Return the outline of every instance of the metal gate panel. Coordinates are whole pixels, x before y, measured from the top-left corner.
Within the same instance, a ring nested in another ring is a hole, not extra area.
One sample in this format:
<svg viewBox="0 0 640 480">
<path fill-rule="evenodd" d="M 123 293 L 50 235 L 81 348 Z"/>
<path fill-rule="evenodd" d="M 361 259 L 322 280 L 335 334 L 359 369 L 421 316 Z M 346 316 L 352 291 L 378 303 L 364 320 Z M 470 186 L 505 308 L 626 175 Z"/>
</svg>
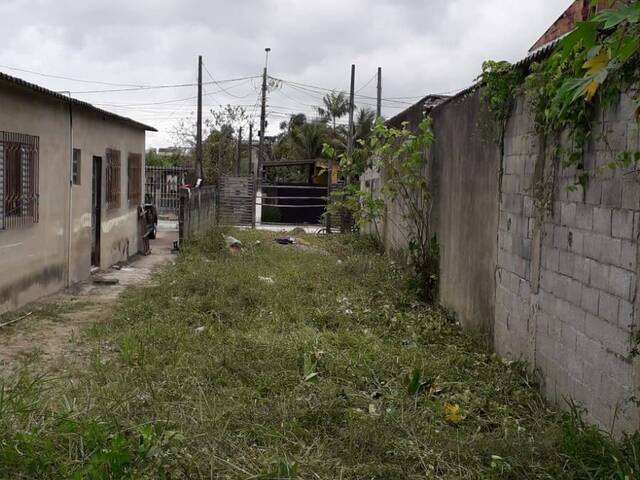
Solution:
<svg viewBox="0 0 640 480">
<path fill-rule="evenodd" d="M 145 195 L 156 207 L 159 213 L 178 213 L 179 205 L 180 188 L 187 184 L 192 174 L 192 170 L 181 167 L 167 167 L 145 166 Z"/>
<path fill-rule="evenodd" d="M 224 176 L 219 178 L 219 223 L 222 225 L 251 225 L 253 221 L 254 209 L 254 196 L 255 182 L 253 177 L 249 176 Z"/>
</svg>

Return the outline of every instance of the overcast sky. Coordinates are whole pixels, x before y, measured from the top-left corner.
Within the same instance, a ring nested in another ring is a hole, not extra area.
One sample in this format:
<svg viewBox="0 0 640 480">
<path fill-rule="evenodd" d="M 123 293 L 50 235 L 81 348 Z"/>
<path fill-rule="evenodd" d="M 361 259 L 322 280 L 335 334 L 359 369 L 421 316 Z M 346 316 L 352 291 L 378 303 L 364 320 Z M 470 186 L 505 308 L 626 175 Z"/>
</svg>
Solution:
<svg viewBox="0 0 640 480">
<path fill-rule="evenodd" d="M 279 84 L 269 92 L 270 133 L 277 131 L 277 125 L 292 111 L 303 111 L 311 115 L 325 89 L 348 89 L 350 65 L 356 63 L 357 104 L 362 107 L 375 104 L 375 73 L 378 66 L 383 68 L 383 98 L 396 100 L 384 102 L 383 115 L 390 117 L 424 94 L 455 91 L 471 84 L 485 59 L 520 60 L 545 29 L 571 4 L 571 0 L 333 0 L 316 1 L 302 0 L 152 0 L 0 0 L 3 46 L 0 50 L 0 70 L 58 91 L 71 91 L 76 97 L 157 127 L 160 133 L 148 135 L 148 146 L 166 146 L 172 143 L 172 126 L 195 110 L 196 89 L 192 86 L 137 90 L 136 86 L 190 84 L 196 81 L 197 55 L 202 53 L 208 72 L 204 72 L 206 109 L 230 103 L 243 105 L 258 118 L 259 78 L 247 78 L 261 75 L 264 60 L 264 47 L 271 47 L 269 75 L 291 82 L 310 85 L 314 88 L 288 83 Z M 131 85 L 127 87 L 59 79 L 9 69 L 8 67 L 83 80 Z M 132 89 L 124 92 L 79 93 L 98 90 L 119 90 Z M 244 79 L 215 85 L 214 81 Z"/>
</svg>

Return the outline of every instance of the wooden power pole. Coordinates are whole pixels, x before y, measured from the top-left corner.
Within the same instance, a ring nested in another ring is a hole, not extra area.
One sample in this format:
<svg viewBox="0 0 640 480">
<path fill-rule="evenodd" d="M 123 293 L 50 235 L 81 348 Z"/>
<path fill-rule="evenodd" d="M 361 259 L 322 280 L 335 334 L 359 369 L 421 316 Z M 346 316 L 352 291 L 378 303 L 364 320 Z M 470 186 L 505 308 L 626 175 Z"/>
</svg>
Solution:
<svg viewBox="0 0 640 480">
<path fill-rule="evenodd" d="M 238 136 L 237 154 L 236 165 L 236 176 L 240 176 L 241 172 L 241 155 L 242 133 L 242 128 L 241 126 L 239 127 Z"/>
<path fill-rule="evenodd" d="M 257 176 L 260 181 L 262 174 L 262 165 L 264 161 L 264 147 L 266 123 L 266 107 L 267 85 L 267 77 L 268 55 L 271 49 L 269 48 L 265 48 L 266 55 L 265 66 L 263 71 L 262 88 L 261 114 L 260 121 L 259 146 Z"/>
<path fill-rule="evenodd" d="M 253 123 L 250 123 L 249 126 L 248 152 L 248 174 L 251 175 L 253 174 L 254 170 L 252 154 L 253 154 Z"/>
<path fill-rule="evenodd" d="M 264 146 L 266 123 L 266 108 L 267 86 L 267 78 L 268 56 L 271 49 L 267 47 L 265 50 L 265 64 L 263 72 L 262 87 L 262 94 L 259 138 L 259 144 L 257 164 L 254 174 L 252 220 L 252 228 L 255 228 L 257 205 L 257 192 L 262 180 L 262 164 L 264 161 Z"/>
<path fill-rule="evenodd" d="M 197 121 L 196 144 L 196 176 L 204 181 L 203 160 L 202 133 L 202 56 L 198 56 L 198 77 L 197 100 Z"/>
<path fill-rule="evenodd" d="M 382 89 L 382 68 L 378 66 L 377 81 L 377 94 L 376 115 L 376 119 L 380 118 L 381 116 L 381 111 Z"/>
<path fill-rule="evenodd" d="M 353 63 L 351 66 L 350 91 L 349 101 L 348 120 L 347 152 L 347 156 L 351 161 L 354 147 L 354 111 L 355 107 L 354 103 L 355 87 L 355 66 Z M 350 178 L 351 177 L 347 176 L 347 184 L 350 184 Z"/>
</svg>

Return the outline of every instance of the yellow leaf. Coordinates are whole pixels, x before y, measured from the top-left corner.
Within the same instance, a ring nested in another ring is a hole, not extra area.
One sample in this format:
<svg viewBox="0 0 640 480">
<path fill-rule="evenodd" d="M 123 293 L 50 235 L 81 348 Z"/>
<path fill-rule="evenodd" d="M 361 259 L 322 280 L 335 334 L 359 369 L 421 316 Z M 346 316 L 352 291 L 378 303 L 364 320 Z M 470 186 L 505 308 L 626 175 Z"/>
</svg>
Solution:
<svg viewBox="0 0 640 480">
<path fill-rule="evenodd" d="M 600 53 L 584 63 L 583 68 L 587 70 L 587 75 L 596 75 L 604 69 L 608 65 L 610 60 L 608 52 L 605 48 Z"/>
<path fill-rule="evenodd" d="M 585 95 L 587 100 L 590 101 L 595 95 L 600 85 L 600 83 L 594 80 L 590 82 L 587 86 L 585 90 Z"/>
<path fill-rule="evenodd" d="M 445 420 L 450 423 L 455 424 L 462 422 L 465 417 L 461 413 L 459 405 L 455 404 L 445 403 L 444 407 L 445 415 Z"/>
</svg>

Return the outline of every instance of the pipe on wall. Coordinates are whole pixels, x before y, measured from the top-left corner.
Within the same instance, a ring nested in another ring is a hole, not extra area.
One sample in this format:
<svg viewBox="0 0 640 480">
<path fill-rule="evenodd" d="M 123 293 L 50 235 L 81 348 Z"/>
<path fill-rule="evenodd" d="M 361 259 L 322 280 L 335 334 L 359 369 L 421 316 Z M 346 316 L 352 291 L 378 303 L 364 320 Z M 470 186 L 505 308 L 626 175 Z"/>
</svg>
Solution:
<svg viewBox="0 0 640 480">
<path fill-rule="evenodd" d="M 73 214 L 72 210 L 73 206 L 73 131 L 73 107 L 70 96 L 69 107 L 69 161 L 69 191 L 68 214 L 67 250 L 66 285 L 68 289 L 71 285 L 71 248 L 73 233 Z"/>
</svg>

